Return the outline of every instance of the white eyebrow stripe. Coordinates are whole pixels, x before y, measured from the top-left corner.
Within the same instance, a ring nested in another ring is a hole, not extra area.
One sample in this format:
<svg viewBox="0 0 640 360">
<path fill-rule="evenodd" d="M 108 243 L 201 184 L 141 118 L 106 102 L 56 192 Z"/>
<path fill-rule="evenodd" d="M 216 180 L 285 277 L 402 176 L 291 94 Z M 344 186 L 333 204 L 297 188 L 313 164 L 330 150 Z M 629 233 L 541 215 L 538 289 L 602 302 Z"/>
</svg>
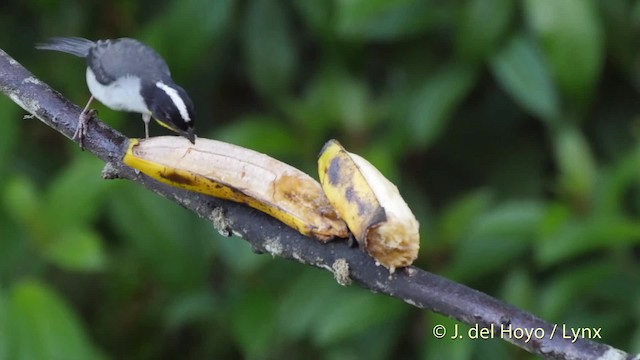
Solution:
<svg viewBox="0 0 640 360">
<path fill-rule="evenodd" d="M 155 83 L 155 85 L 162 90 L 167 94 L 178 109 L 181 116 L 185 122 L 190 122 L 191 120 L 186 106 L 183 100 L 175 89 L 167 85 L 160 81 Z"/>
</svg>

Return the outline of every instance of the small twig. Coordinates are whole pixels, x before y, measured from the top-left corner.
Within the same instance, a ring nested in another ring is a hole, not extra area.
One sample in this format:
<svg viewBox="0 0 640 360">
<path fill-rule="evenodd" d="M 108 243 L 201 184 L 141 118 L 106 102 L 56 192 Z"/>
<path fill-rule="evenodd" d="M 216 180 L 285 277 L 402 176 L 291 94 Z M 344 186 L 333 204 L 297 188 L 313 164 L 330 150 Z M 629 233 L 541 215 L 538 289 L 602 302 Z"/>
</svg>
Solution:
<svg viewBox="0 0 640 360">
<path fill-rule="evenodd" d="M 167 186 L 137 172 L 123 164 L 121 160 L 129 139 L 102 122 L 94 120 L 88 128 L 83 148 L 104 160 L 107 165 L 103 173 L 105 178 L 124 178 L 137 182 L 148 189 L 181 205 L 213 223 L 221 234 L 239 236 L 250 243 L 255 252 L 267 253 L 325 269 L 334 273 L 338 282 L 345 285 L 353 281 L 365 288 L 404 300 L 408 304 L 443 314 L 474 327 L 489 328 L 493 326 L 495 338 L 502 338 L 532 353 L 555 359 L 633 359 L 634 357 L 607 345 L 580 338 L 575 341 L 562 336 L 561 329 L 539 318 L 473 289 L 414 267 L 402 269 L 392 275 L 358 248 L 350 248 L 346 242 L 333 242 L 325 244 L 305 237 L 276 220 L 246 206 Z M 71 139 L 75 131 L 81 109 L 36 78 L 16 61 L 0 49 L 0 90 L 29 113 L 67 137 Z M 513 336 L 515 330 L 545 335 L 531 338 Z"/>
</svg>

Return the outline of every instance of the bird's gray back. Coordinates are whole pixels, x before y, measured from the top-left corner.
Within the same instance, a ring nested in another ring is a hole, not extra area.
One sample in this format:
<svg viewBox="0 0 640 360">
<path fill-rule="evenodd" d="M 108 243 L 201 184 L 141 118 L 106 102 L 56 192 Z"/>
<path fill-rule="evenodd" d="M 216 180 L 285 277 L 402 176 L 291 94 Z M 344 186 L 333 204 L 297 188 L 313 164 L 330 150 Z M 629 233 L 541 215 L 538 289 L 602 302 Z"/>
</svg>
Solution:
<svg viewBox="0 0 640 360">
<path fill-rule="evenodd" d="M 166 63 L 155 50 L 144 44 L 134 39 L 128 38 L 118 38 L 120 39 L 101 40 L 97 41 L 95 46 L 90 49 L 87 58 L 87 63 L 100 83 L 107 84 L 121 77 L 134 74 L 150 81 L 157 82 L 155 81 L 171 82 L 171 78 L 169 69 Z"/>
</svg>

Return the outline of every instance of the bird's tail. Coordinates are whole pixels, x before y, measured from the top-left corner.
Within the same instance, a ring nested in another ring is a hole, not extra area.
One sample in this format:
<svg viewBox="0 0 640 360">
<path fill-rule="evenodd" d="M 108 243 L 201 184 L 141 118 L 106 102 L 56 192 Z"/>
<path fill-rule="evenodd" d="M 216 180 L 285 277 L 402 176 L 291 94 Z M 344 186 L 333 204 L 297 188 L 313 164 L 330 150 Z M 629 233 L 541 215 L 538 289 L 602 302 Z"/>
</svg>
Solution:
<svg viewBox="0 0 640 360">
<path fill-rule="evenodd" d="M 48 42 L 44 43 L 39 43 L 35 46 L 37 49 L 58 51 L 71 54 L 80 57 L 85 57 L 88 55 L 89 51 L 95 44 L 95 42 L 83 38 L 77 37 L 52 37 Z"/>
</svg>

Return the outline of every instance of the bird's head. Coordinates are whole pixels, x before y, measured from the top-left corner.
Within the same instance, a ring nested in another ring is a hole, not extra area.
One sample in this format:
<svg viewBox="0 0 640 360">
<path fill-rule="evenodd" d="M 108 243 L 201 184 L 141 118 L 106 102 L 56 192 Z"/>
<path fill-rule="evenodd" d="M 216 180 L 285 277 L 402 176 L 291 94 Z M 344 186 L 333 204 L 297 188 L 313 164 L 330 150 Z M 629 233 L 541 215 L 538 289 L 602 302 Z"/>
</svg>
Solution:
<svg viewBox="0 0 640 360">
<path fill-rule="evenodd" d="M 173 83 L 167 83 L 160 81 L 153 83 L 144 85 L 142 89 L 141 93 L 153 118 L 161 125 L 187 138 L 191 143 L 195 143 L 194 125 L 195 111 L 192 101 L 184 90 L 179 86 Z"/>
</svg>

